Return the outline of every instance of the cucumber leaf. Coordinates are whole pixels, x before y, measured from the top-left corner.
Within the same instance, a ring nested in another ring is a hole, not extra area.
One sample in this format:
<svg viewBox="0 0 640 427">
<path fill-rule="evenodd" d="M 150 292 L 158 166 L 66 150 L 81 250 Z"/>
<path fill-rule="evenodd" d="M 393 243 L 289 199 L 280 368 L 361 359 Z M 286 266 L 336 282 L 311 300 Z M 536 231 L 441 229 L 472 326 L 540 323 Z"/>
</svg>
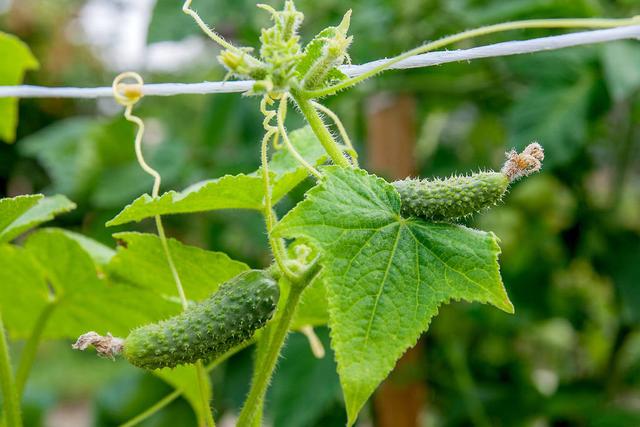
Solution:
<svg viewBox="0 0 640 427">
<path fill-rule="evenodd" d="M 259 210 L 263 209 L 264 188 L 260 170 L 251 174 L 227 175 L 221 178 L 203 181 L 192 185 L 180 192 L 170 191 L 154 199 L 148 194 L 143 195 L 124 208 L 115 218 L 107 222 L 107 226 L 119 225 L 159 215 L 200 212 L 223 209 L 246 209 Z M 284 147 L 273 154 L 270 165 L 272 192 L 272 200 L 274 204 L 308 176 L 306 169 L 298 163 L 292 155 Z M 324 151 L 309 126 L 290 133 L 291 143 L 310 164 L 317 165 L 326 162 Z"/>
<path fill-rule="evenodd" d="M 509 313 L 514 311 L 500 278 L 498 262 L 499 248 L 494 234 L 445 223 L 430 223 L 417 219 L 400 217 L 400 196 L 389 183 L 362 170 L 326 167 L 324 181 L 307 193 L 307 198 L 286 215 L 273 231 L 279 237 L 304 239 L 321 251 L 328 300 L 332 346 L 335 353 L 350 426 L 354 424 L 358 413 L 381 381 L 389 374 L 398 359 L 427 329 L 430 321 L 437 313 L 439 306 L 452 300 L 476 301 L 491 304 Z"/>
<path fill-rule="evenodd" d="M 319 276 L 309 284 L 302 294 L 291 325 L 291 329 L 299 329 L 305 326 L 322 326 L 327 324 L 329 319 L 326 286 L 322 277 L 323 276 Z"/>
<path fill-rule="evenodd" d="M 110 332 L 115 335 L 126 336 L 131 328 L 167 317 L 179 311 L 180 305 L 162 298 L 155 293 L 147 290 L 111 281 L 99 274 L 93 259 L 76 240 L 68 236 L 64 231 L 56 229 L 41 229 L 30 235 L 23 248 L 7 244 L 0 245 L 0 308 L 12 337 L 21 338 L 29 336 L 39 316 L 47 309 L 51 311 L 49 320 L 44 330 L 44 338 L 74 338 L 90 330 Z"/>
<path fill-rule="evenodd" d="M 175 283 L 158 235 L 130 232 L 126 232 L 113 235 L 121 243 L 116 254 L 111 260 L 107 267 L 108 274 L 115 279 L 170 297 L 178 297 Z M 201 300 L 207 297 L 217 289 L 219 285 L 249 268 L 246 264 L 233 260 L 223 253 L 208 251 L 197 247 L 185 245 L 174 239 L 168 239 L 168 245 L 186 295 L 190 300 Z"/>
<path fill-rule="evenodd" d="M 41 194 L 27 195 L 10 198 L 0 199 L 0 243 L 10 241 L 17 237 L 21 234 L 45 222 L 52 220 L 56 215 L 68 212 L 74 209 L 77 206 L 63 195 L 58 195 L 47 197 Z"/>
</svg>

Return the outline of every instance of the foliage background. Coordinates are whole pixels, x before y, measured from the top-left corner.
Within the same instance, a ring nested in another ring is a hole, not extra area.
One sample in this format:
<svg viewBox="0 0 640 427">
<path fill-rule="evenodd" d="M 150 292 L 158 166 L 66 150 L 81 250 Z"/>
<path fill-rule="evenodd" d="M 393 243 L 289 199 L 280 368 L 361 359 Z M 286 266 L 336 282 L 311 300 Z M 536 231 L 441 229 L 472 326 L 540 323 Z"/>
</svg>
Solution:
<svg viewBox="0 0 640 427">
<path fill-rule="evenodd" d="M 517 312 L 513 317 L 486 306 L 457 303 L 443 308 L 423 340 L 420 359 L 393 376 L 396 383 L 422 383 L 426 391 L 422 409 L 424 426 L 640 426 L 640 284 L 640 47 L 637 42 L 621 42 L 532 55 L 491 59 L 410 71 L 392 72 L 326 101 L 342 118 L 365 159 L 367 150 L 367 106 L 374 94 L 385 92 L 412 96 L 417 106 L 415 157 L 420 175 L 429 176 L 499 167 L 504 150 L 538 139 L 548 152 L 544 172 L 515 186 L 504 204 L 473 219 L 475 226 L 495 232 L 502 241 L 501 272 Z M 0 197 L 37 192 L 66 194 L 79 207 L 54 223 L 115 246 L 110 233 L 127 230 L 153 231 L 151 221 L 107 230 L 103 224 L 136 196 L 149 190 L 151 183 L 134 161 L 131 126 L 121 119 L 113 102 L 47 99 L 21 101 L 17 143 L 0 145 Z M 356 37 L 351 53 L 354 64 L 389 56 L 434 38 L 479 25 L 536 17 L 628 17 L 640 12 L 634 0 L 364 0 L 351 2 L 298 0 L 297 5 L 307 16 L 302 34 L 308 38 L 328 24 L 338 22 L 346 7 L 353 7 L 352 32 Z M 256 169 L 258 162 L 258 142 L 262 133 L 256 99 L 231 94 L 146 99 L 137 110 L 148 123 L 149 161 L 163 173 L 163 190 L 183 188 L 198 180 Z M 69 351 L 67 341 L 44 344 L 27 390 L 28 425 L 66 425 L 74 414 L 82 425 L 111 426 L 123 422 L 171 391 L 159 380 L 120 361 L 113 364 Z M 123 64 L 83 40 L 79 18 L 96 2 L 19 0 L 0 15 L 0 30 L 20 36 L 32 49 L 42 68 L 27 75 L 27 83 L 62 86 L 108 85 Z M 339 426 L 345 424 L 340 392 L 331 355 L 320 361 L 314 360 L 303 336 L 292 335 L 270 394 L 269 415 L 276 426 Z M 261 217 L 255 212 L 225 211 L 215 213 L 165 217 L 168 233 L 186 243 L 224 252 L 253 266 L 264 266 L 270 261 Z M 149 25 L 146 43 L 180 50 L 200 46 L 197 57 L 163 70 L 149 66 L 149 55 L 135 59 L 147 82 L 219 80 L 225 75 L 216 60 L 217 48 L 205 41 L 173 0 L 157 0 Z M 249 0 L 194 0 L 197 11 L 227 37 L 253 46 L 268 17 Z M 214 373 L 215 404 L 218 416 L 237 410 L 247 390 L 252 354 L 246 350 Z M 144 424 L 148 426 L 192 425 L 189 404 L 180 400 Z M 484 38 L 488 42 L 544 35 L 547 31 L 525 31 Z M 307 182 L 279 207 L 283 212 L 300 199 Z M 102 1 L 117 11 L 133 7 L 131 1 Z M 360 423 L 377 423 L 373 404 Z M 105 40 L 101 46 L 113 46 L 118 40 Z M 326 344 L 328 331 L 319 331 Z M 66 421 L 55 424 L 61 414 Z"/>
</svg>

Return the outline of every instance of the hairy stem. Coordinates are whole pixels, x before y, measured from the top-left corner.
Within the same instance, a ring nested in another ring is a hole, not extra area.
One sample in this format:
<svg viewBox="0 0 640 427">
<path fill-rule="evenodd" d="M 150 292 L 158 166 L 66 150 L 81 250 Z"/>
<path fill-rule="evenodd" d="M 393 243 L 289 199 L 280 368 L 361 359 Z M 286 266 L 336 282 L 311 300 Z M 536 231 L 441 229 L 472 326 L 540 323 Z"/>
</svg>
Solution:
<svg viewBox="0 0 640 427">
<path fill-rule="evenodd" d="M 346 130 L 342 122 L 336 113 L 327 107 L 315 101 L 311 101 L 312 105 L 318 110 L 329 117 L 335 124 L 346 147 L 348 154 L 352 157 L 352 161 L 354 166 L 358 167 L 358 154 L 354 148 Z"/>
<path fill-rule="evenodd" d="M 43 309 L 37 319 L 30 336 L 27 341 L 22 352 L 15 379 L 17 396 L 22 396 L 29 374 L 31 370 L 44 329 L 50 317 L 57 305 L 55 302 L 49 302 Z"/>
<path fill-rule="evenodd" d="M 226 49 L 242 56 L 253 65 L 261 65 L 261 62 L 256 58 L 249 54 L 244 50 L 235 46 L 226 40 L 220 35 L 209 27 L 191 7 L 192 0 L 185 0 L 185 1 L 182 7 L 182 12 L 192 17 L 198 26 L 207 37 L 222 47 Z"/>
<path fill-rule="evenodd" d="M 295 280 L 296 276 L 287 266 L 284 262 L 286 258 L 282 241 L 271 236 L 271 232 L 277 221 L 272 205 L 272 197 L 269 173 L 268 152 L 269 143 L 273 140 L 274 144 L 279 132 L 278 128 L 271 125 L 270 121 L 278 114 L 276 112 L 268 110 L 267 107 L 273 103 L 273 99 L 269 95 L 265 95 L 262 100 L 259 108 L 265 117 L 263 121 L 263 126 L 265 130 L 261 145 L 261 166 L 264 194 L 264 206 L 263 213 L 265 220 L 268 240 L 277 265 L 281 272 L 290 279 Z"/>
<path fill-rule="evenodd" d="M 284 343 L 301 294 L 304 289 L 304 286 L 292 284 L 291 289 L 286 302 L 283 308 L 282 314 L 275 325 L 267 348 L 262 358 L 262 363 L 259 370 L 255 374 L 249 394 L 245 402 L 237 422 L 237 427 L 253 427 L 255 419 L 262 405 L 266 391 L 272 376 L 282 347 Z"/>
<path fill-rule="evenodd" d="M 347 167 L 351 166 L 339 146 L 325 126 L 317 111 L 309 98 L 303 96 L 296 91 L 292 91 L 292 96 L 306 119 L 328 154 L 336 165 L 343 167 Z"/>
<path fill-rule="evenodd" d="M 496 24 L 465 31 L 457 34 L 451 35 L 410 50 L 389 60 L 382 64 L 358 76 L 347 79 L 330 87 L 311 91 L 305 91 L 302 95 L 307 98 L 317 98 L 327 96 L 355 85 L 387 69 L 392 65 L 411 57 L 450 45 L 458 42 L 490 34 L 512 30 L 538 28 L 543 29 L 566 28 L 608 28 L 632 25 L 636 25 L 640 23 L 639 17 L 624 19 L 539 19 L 518 21 Z"/>
<path fill-rule="evenodd" d="M 207 392 L 206 388 L 207 382 L 207 373 L 203 365 L 201 360 L 198 360 L 195 365 L 197 373 L 198 381 L 199 393 L 201 400 L 202 407 L 205 420 L 207 427 L 215 427 L 215 422 L 212 414 L 212 410 L 210 406 L 209 401 L 207 398 Z"/>
<path fill-rule="evenodd" d="M 322 176 L 318 170 L 307 162 L 304 158 L 295 148 L 290 141 L 284 125 L 287 112 L 287 95 L 283 95 L 280 102 L 277 114 L 277 123 L 278 129 L 287 148 L 292 156 L 313 175 L 317 178 L 321 178 Z"/>
<path fill-rule="evenodd" d="M 11 364 L 8 345 L 1 313 L 0 314 L 0 388 L 2 392 L 4 412 L 4 416 L 6 421 L 6 427 L 21 427 L 22 425 L 19 400 L 15 385 Z"/>
</svg>

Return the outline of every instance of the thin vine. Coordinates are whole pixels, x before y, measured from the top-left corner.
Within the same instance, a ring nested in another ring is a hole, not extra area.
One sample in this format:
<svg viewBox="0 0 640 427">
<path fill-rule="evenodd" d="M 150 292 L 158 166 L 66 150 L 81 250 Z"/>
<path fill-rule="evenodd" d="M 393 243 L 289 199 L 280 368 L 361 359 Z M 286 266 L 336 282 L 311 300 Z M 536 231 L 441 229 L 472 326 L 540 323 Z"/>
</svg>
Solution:
<svg viewBox="0 0 640 427">
<path fill-rule="evenodd" d="M 142 169 L 154 178 L 154 182 L 152 190 L 152 197 L 158 197 L 161 183 L 161 175 L 145 161 L 142 151 L 142 141 L 145 129 L 144 123 L 142 119 L 132 114 L 133 106 L 141 99 L 143 80 L 139 74 L 132 72 L 125 72 L 115 78 L 112 85 L 115 100 L 125 107 L 124 116 L 127 121 L 134 123 L 137 127 L 134 144 L 136 157 L 138 162 Z M 181 302 L 183 310 L 187 309 L 189 304 L 185 294 L 184 289 L 169 247 L 160 215 L 156 215 L 154 218 L 159 238 Z M 201 361 L 197 361 L 195 365 L 199 392 L 205 422 L 208 427 L 215 427 L 215 423 L 207 396 L 207 374 Z M 120 82 L 130 77 L 136 81 L 136 85 L 127 85 L 124 93 L 120 89 Z"/>
</svg>

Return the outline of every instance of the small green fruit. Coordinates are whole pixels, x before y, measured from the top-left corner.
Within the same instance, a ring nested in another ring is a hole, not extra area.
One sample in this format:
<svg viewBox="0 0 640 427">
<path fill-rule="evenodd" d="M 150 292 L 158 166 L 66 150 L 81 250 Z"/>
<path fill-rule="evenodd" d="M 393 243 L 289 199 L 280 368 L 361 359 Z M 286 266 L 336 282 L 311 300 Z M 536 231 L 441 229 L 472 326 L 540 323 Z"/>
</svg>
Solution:
<svg viewBox="0 0 640 427">
<path fill-rule="evenodd" d="M 274 313 L 279 297 L 279 289 L 277 283 L 264 270 L 251 270 L 242 273 L 220 286 L 217 292 L 206 300 L 191 306 L 181 314 L 160 322 L 143 326 L 132 331 L 124 341 L 122 353 L 130 363 L 141 368 L 154 369 L 192 363 L 200 359 L 214 359 L 234 347 L 250 339 L 257 330 L 264 326 Z"/>
<path fill-rule="evenodd" d="M 409 179 L 393 182 L 394 186 L 400 195 L 402 204 L 402 215 L 411 216 L 434 220 L 453 220 L 476 212 L 499 202 L 509 186 L 509 179 L 504 174 L 496 172 L 483 172 L 465 176 L 456 176 L 445 179 L 427 180 Z"/>
<path fill-rule="evenodd" d="M 481 172 L 466 176 L 454 176 L 449 178 L 432 180 L 408 179 L 397 181 L 392 183 L 400 196 L 402 205 L 401 212 L 403 216 L 410 216 L 439 221 L 454 220 L 474 213 L 484 208 L 490 207 L 500 201 L 512 182 L 541 170 L 545 150 L 536 142 L 529 144 L 520 154 L 513 150 L 506 153 L 507 159 L 500 172 Z"/>
</svg>

